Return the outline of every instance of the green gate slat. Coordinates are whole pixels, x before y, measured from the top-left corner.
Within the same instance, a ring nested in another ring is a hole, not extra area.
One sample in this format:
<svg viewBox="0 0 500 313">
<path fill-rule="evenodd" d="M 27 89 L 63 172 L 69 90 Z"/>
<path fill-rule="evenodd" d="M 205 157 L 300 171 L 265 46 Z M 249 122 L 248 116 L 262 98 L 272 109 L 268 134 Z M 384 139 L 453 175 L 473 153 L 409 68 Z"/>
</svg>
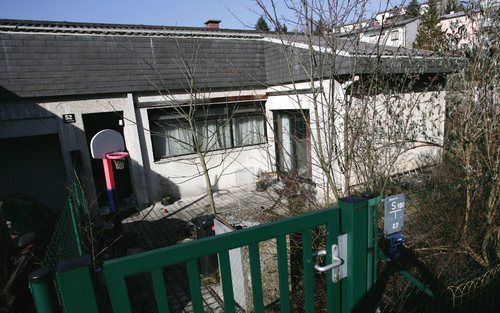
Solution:
<svg viewBox="0 0 500 313">
<path fill-rule="evenodd" d="M 127 313 L 132 313 L 130 302 L 127 291 L 126 282 L 124 277 L 110 273 L 105 273 L 106 284 L 108 287 L 108 291 L 112 307 L 114 312 Z"/>
<path fill-rule="evenodd" d="M 191 299 L 194 312 L 199 313 L 204 312 L 201 292 L 201 288 L 198 271 L 197 260 L 190 260 L 186 262 L 187 264 L 188 277 L 190 290 Z"/>
<path fill-rule="evenodd" d="M 153 283 L 154 292 L 157 306 L 158 313 L 169 313 L 169 309 L 168 300 L 165 288 L 165 285 L 162 268 L 159 268 L 152 271 L 151 272 Z"/>
<path fill-rule="evenodd" d="M 280 236 L 276 238 L 277 240 L 277 249 L 278 263 L 279 281 L 280 303 L 280 308 L 281 312 L 290 312 L 290 296 L 289 292 L 288 271 L 287 247 L 286 240 L 286 236 Z"/>
<path fill-rule="evenodd" d="M 306 313 L 314 313 L 314 297 L 313 276 L 312 253 L 312 241 L 311 230 L 307 230 L 302 232 L 302 242 L 303 262 L 304 284 L 305 310 Z"/>
<path fill-rule="evenodd" d="M 228 251 L 224 251 L 219 253 L 220 271 L 222 284 L 225 312 L 230 313 L 235 313 L 235 305 L 231 272 L 230 260 Z"/>
<path fill-rule="evenodd" d="M 327 271 L 326 273 L 327 305 L 327 309 L 326 307 L 328 313 L 341 313 L 341 306 L 340 283 L 333 283 L 331 276 L 331 271 Z M 339 218 L 339 211 L 334 211 L 336 212 L 332 212 L 332 216 L 329 221 L 326 225 L 326 247 L 330 247 L 334 244 L 338 244 L 338 239 L 340 223 Z M 331 264 L 332 260 L 331 249 L 326 249 L 327 251 L 326 264 Z"/>
<path fill-rule="evenodd" d="M 260 262 L 259 243 L 253 243 L 249 245 L 249 251 L 250 267 L 252 287 L 252 293 L 254 309 L 254 312 L 259 313 L 263 313 L 264 311 L 263 297 L 262 286 L 261 271 Z"/>
</svg>

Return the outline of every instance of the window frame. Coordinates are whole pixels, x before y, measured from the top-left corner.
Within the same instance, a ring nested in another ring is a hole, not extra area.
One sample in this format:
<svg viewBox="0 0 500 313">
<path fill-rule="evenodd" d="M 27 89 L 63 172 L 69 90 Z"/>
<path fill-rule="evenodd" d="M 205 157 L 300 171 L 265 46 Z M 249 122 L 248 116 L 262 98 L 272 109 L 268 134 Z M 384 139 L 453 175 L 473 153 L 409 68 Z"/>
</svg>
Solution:
<svg viewBox="0 0 500 313">
<path fill-rule="evenodd" d="M 239 148 L 251 147 L 266 144 L 268 143 L 265 103 L 267 101 L 262 101 L 229 102 L 221 104 L 198 104 L 201 105 L 205 105 L 217 107 L 222 107 L 226 108 L 226 112 L 222 114 L 206 115 L 207 116 L 194 117 L 196 121 L 223 120 L 229 128 L 229 147 L 214 149 L 210 149 L 207 151 L 203 151 L 203 153 L 208 153 Z M 240 117 L 248 117 L 251 116 L 260 116 L 262 119 L 264 133 L 262 134 L 263 140 L 257 143 L 238 145 L 235 144 L 234 124 L 234 120 Z M 177 108 L 172 108 L 166 107 L 164 108 L 156 108 L 148 110 L 148 118 L 150 125 L 150 131 L 151 131 L 153 123 L 163 120 L 169 121 L 170 120 L 177 124 L 185 123 L 185 121 L 179 121 L 179 114 L 175 114 L 170 117 L 162 119 L 155 119 L 153 115 L 169 115 L 168 111 L 172 111 Z M 192 152 L 181 154 L 157 156 L 153 137 L 156 134 L 150 133 L 154 163 L 167 159 L 193 155 L 197 154 L 193 147 Z M 237 111 L 242 107 L 247 110 L 240 112 Z"/>
<path fill-rule="evenodd" d="M 390 34 L 391 38 L 390 40 L 393 41 L 399 41 L 400 39 L 399 34 L 400 34 L 399 30 L 392 30 Z"/>
</svg>

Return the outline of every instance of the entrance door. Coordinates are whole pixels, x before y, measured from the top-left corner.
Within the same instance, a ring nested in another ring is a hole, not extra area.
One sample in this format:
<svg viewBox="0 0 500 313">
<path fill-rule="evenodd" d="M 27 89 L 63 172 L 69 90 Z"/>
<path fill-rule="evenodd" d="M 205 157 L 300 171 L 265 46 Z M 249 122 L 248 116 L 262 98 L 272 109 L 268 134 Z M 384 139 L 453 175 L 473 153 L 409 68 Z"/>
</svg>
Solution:
<svg viewBox="0 0 500 313">
<path fill-rule="evenodd" d="M 90 141 L 96 133 L 104 129 L 111 129 L 117 131 L 123 136 L 123 112 L 108 112 L 104 113 L 83 114 L 83 120 L 87 141 L 87 145 L 90 146 Z M 126 160 L 124 169 L 120 170 L 115 169 L 116 194 L 118 202 L 123 204 L 123 200 L 133 195 L 132 187 L 128 162 Z M 94 182 L 100 206 L 107 203 L 106 185 L 102 162 L 101 160 L 91 158 L 92 167 Z"/>
<path fill-rule="evenodd" d="M 278 172 L 294 174 L 302 178 L 311 178 L 310 143 L 309 114 L 309 110 L 287 110 L 285 111 L 274 111 L 274 127 L 277 138 L 276 142 L 277 168 Z"/>
</svg>

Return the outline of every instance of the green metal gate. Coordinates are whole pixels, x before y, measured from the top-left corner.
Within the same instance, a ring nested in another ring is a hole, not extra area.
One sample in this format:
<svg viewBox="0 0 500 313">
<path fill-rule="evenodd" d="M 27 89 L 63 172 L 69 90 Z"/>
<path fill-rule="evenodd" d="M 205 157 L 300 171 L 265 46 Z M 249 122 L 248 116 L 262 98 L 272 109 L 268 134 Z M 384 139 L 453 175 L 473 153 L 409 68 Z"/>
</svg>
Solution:
<svg viewBox="0 0 500 313">
<path fill-rule="evenodd" d="M 154 250 L 105 262 L 103 270 L 113 313 L 125 313 L 132 312 L 126 281 L 127 277 L 143 273 L 151 275 L 156 303 L 157 312 L 169 312 L 169 304 L 162 270 L 168 266 L 176 264 L 186 264 L 192 305 L 195 312 L 204 312 L 197 261 L 201 257 L 218 253 L 225 312 L 237 312 L 233 294 L 229 250 L 247 246 L 249 252 L 254 312 L 264 312 L 259 242 L 276 239 L 277 261 L 281 312 L 290 312 L 290 276 L 288 262 L 287 235 L 299 233 L 302 235 L 302 249 L 304 304 L 305 312 L 315 312 L 314 303 L 314 274 L 316 258 L 312 249 L 312 228 L 325 227 L 324 237 L 326 259 L 323 264 L 332 264 L 332 245 L 337 245 L 339 236 L 343 234 L 345 255 L 346 277 L 334 282 L 332 269 L 326 271 L 326 312 L 351 312 L 356 304 L 372 285 L 376 276 L 376 228 L 374 224 L 376 210 L 381 198 L 370 198 L 349 197 L 341 199 L 338 207 L 316 211 L 280 221 L 253 227 L 229 233 Z M 71 313 L 87 312 L 92 313 L 99 312 L 93 285 L 94 279 L 87 263 L 74 262 L 59 271 L 56 275 L 60 298 L 64 312 Z"/>
</svg>

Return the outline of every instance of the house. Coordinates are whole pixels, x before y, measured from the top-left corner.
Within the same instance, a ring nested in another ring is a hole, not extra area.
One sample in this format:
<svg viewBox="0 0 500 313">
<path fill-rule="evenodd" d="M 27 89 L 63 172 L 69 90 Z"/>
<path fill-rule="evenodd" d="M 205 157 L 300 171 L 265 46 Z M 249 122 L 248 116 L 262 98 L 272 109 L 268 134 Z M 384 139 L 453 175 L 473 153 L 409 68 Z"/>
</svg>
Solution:
<svg viewBox="0 0 500 313">
<path fill-rule="evenodd" d="M 428 11 L 429 7 L 428 3 L 421 3 L 419 16 L 408 16 L 404 7 L 397 7 L 378 13 L 372 18 L 350 23 L 337 27 L 336 30 L 341 38 L 348 38 L 370 43 L 378 43 L 389 46 L 413 48 L 413 44 L 416 39 L 420 22 L 420 16 L 424 14 Z M 439 23 L 441 30 L 451 44 L 451 48 L 461 49 L 470 46 L 476 40 L 478 35 L 494 37 L 497 27 L 495 21 L 498 14 L 498 1 L 480 1 L 477 8 L 471 12 L 456 11 L 451 11 L 445 14 L 446 2 L 438 1 Z M 486 33 L 494 34 L 488 36 Z"/>
<path fill-rule="evenodd" d="M 453 12 L 453 11 L 448 14 L 443 15 L 439 17 L 439 24 L 442 31 L 454 46 L 458 48 L 462 48 L 471 44 L 474 40 L 479 28 L 479 14 L 470 14 L 466 12 Z"/>
<path fill-rule="evenodd" d="M 483 46 L 486 41 L 495 41 L 498 33 L 498 16 L 500 9 L 498 1 L 481 1 L 477 10 L 468 12 L 457 12 L 451 11 L 450 13 L 440 16 L 439 23 L 442 31 L 453 46 L 459 49 L 466 48 L 470 48 L 475 45 Z"/>
<path fill-rule="evenodd" d="M 347 38 L 356 39 L 360 41 L 375 44 L 379 43 L 383 45 L 398 47 L 412 48 L 414 42 L 416 37 L 419 23 L 418 17 L 408 16 L 404 8 L 398 7 L 376 14 L 374 18 L 339 26 L 338 30 L 341 38 Z"/>
<path fill-rule="evenodd" d="M 273 33 L 265 34 L 253 31 L 219 29 L 217 21 L 209 21 L 206 28 L 13 20 L 0 20 L 0 162 L 1 166 L 0 195 L 18 192 L 30 193 L 48 206 L 56 209 L 62 207 L 68 185 L 77 177 L 82 181 L 86 193 L 93 204 L 105 199 L 101 163 L 91 158 L 89 152 L 89 140 L 101 129 L 113 129 L 123 134 L 130 157 L 126 169 L 116 171 L 116 181 L 119 199 L 128 199 L 141 206 L 157 201 L 166 193 L 181 197 L 201 195 L 205 192 L 205 180 L 199 159 L 189 142 L 194 140 L 193 133 L 186 131 L 186 120 L 178 117 L 193 108 L 197 110 L 190 121 L 196 127 L 198 139 L 205 150 L 211 178 L 217 190 L 254 183 L 258 171 L 292 171 L 311 180 L 319 187 L 325 185 L 318 159 L 318 151 L 312 148 L 310 143 L 324 123 L 314 118 L 311 97 L 315 90 L 299 61 L 309 62 L 307 46 L 299 35 L 283 40 Z M 348 86 L 361 82 L 377 68 L 388 77 L 398 77 L 411 72 L 444 83 L 448 68 L 429 53 L 343 40 L 327 72 L 317 81 L 324 97 L 344 99 Z M 444 111 L 444 93 L 437 86 L 432 92 L 421 89 L 408 91 L 405 97 L 417 95 L 423 105 L 437 92 L 433 105 L 437 113 L 438 129 L 443 129 Z M 284 52 L 293 47 L 295 62 L 290 65 Z M 319 56 L 329 52 L 317 42 L 312 46 Z M 439 153 L 439 148 L 423 147 L 421 151 Z M 360 76 L 359 82 L 348 81 L 352 72 Z"/>
</svg>

